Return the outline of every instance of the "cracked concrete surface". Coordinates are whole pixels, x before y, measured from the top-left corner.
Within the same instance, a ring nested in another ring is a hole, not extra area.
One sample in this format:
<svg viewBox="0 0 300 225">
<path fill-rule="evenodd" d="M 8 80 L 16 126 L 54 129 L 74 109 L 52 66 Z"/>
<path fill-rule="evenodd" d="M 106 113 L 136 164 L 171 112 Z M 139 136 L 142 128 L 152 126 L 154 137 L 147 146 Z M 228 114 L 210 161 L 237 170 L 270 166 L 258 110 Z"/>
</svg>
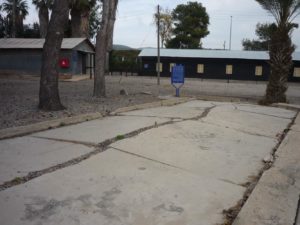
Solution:
<svg viewBox="0 0 300 225">
<path fill-rule="evenodd" d="M 300 187 L 300 167 L 299 160 L 300 162 L 299 145 L 299 134 L 293 131 L 294 127 L 299 125 L 297 119 L 295 123 L 291 128 L 291 130 L 283 141 L 276 153 L 276 160 L 272 168 L 265 172 L 261 178 L 260 181 L 256 187 L 235 221 L 234 225 L 269 225 L 273 224 L 280 225 L 299 225 L 299 219 L 295 222 L 297 211 L 299 207 Z"/>
<path fill-rule="evenodd" d="M 33 171 L 39 170 L 57 165 L 69 160 L 80 156 L 93 150 L 93 148 L 81 145 L 64 142 L 60 142 L 49 140 L 43 140 L 28 136 L 17 138 L 0 141 L 0 184 L 18 177 L 26 176 L 29 173 Z"/>
<path fill-rule="evenodd" d="M 243 196 L 246 189 L 243 185 L 257 175 L 263 166 L 262 159 L 273 151 L 278 142 L 278 138 L 296 115 L 295 112 L 282 109 L 240 104 L 196 101 L 193 101 L 175 106 L 155 108 L 130 112 L 111 117 L 39 133 L 24 137 L 36 140 L 76 146 L 81 149 L 92 147 L 71 143 L 76 142 L 89 143 L 95 145 L 119 135 L 126 135 L 124 140 L 115 141 L 104 151 L 77 163 L 40 176 L 23 184 L 12 187 L 0 192 L 0 217 L 3 225 L 77 224 L 126 225 L 216 225 L 224 222 L 222 211 L 235 205 Z M 35 161 L 28 161 L 24 164 L 31 164 L 32 168 L 37 168 L 38 157 L 44 160 L 50 159 L 48 163 L 57 163 L 50 158 L 61 157 L 49 148 L 49 155 L 44 158 L 40 154 Z M 12 149 L 10 165 L 7 165 L 14 175 L 19 161 L 12 156 L 16 152 Z M 34 152 L 24 149 L 24 158 L 29 159 Z M 145 127 L 150 127 L 135 133 L 127 138 L 126 134 Z M 4 151 L 2 148 L 4 142 L 0 142 L 0 159 Z M 71 151 L 69 157 L 73 158 L 77 155 Z M 15 139 L 5 140 L 10 143 L 15 143 Z M 43 147 L 48 150 L 48 144 Z M 35 150 L 39 152 L 40 147 Z"/>
<path fill-rule="evenodd" d="M 37 133 L 32 135 L 33 136 L 37 137 L 52 138 L 69 141 L 79 141 L 84 143 L 97 144 L 117 136 L 118 135 L 123 135 L 125 134 L 141 128 L 150 126 L 156 123 L 158 124 L 166 122 L 172 120 L 167 118 L 147 117 L 138 117 L 114 116 L 112 117 L 107 117 L 102 119 L 90 121 L 75 125 L 69 126 L 47 131 Z"/>
</svg>

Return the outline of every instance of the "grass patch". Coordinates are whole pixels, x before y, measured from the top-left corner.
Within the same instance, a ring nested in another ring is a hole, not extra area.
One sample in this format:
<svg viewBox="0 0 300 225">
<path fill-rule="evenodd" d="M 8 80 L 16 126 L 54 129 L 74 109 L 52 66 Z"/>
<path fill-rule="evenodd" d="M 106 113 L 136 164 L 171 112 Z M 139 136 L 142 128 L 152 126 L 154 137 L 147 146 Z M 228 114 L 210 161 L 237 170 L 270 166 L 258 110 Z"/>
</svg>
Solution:
<svg viewBox="0 0 300 225">
<path fill-rule="evenodd" d="M 22 182 L 22 178 L 18 177 L 14 178 L 11 182 L 17 184 L 23 183 Z"/>
<path fill-rule="evenodd" d="M 60 122 L 59 126 L 62 127 L 62 126 L 66 126 L 66 123 L 62 122 Z"/>
<path fill-rule="evenodd" d="M 123 135 L 118 135 L 118 137 L 117 135 L 115 139 L 117 140 L 121 140 L 125 139 L 125 136 Z"/>
</svg>

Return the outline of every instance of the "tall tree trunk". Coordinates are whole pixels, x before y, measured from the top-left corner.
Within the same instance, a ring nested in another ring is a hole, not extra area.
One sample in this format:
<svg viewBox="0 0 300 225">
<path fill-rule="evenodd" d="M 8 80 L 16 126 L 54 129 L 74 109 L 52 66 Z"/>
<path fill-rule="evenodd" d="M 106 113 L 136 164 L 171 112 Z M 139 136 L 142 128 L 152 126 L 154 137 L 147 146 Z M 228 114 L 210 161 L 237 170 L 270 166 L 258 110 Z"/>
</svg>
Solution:
<svg viewBox="0 0 300 225">
<path fill-rule="evenodd" d="M 71 10 L 71 21 L 72 37 L 75 38 L 82 37 L 81 34 L 81 13 L 80 9 L 78 9 L 75 5 Z"/>
<path fill-rule="evenodd" d="M 74 6 L 71 11 L 71 18 L 72 36 L 74 38 L 82 37 L 85 38 L 89 38 L 89 16 L 90 10 L 86 9 L 85 10 L 81 9 L 79 9 L 75 6 Z"/>
<path fill-rule="evenodd" d="M 12 38 L 16 38 L 16 0 L 13 0 L 12 13 L 12 33 L 11 31 L 12 35 Z"/>
<path fill-rule="evenodd" d="M 61 46 L 64 34 L 64 29 L 66 25 L 68 20 L 69 10 L 69 0 L 55 0 L 50 22 L 49 25 L 43 50 L 42 63 L 41 78 L 40 83 L 39 104 L 39 108 L 45 110 L 52 111 L 65 109 L 61 103 L 59 95 L 58 84 L 58 79 L 59 71 L 58 64 Z"/>
<path fill-rule="evenodd" d="M 108 43 L 108 49 L 107 49 L 109 52 L 113 50 L 113 42 L 114 26 L 116 19 L 116 14 L 118 2 L 118 0 L 114 0 L 110 5 L 110 10 L 109 8 L 110 15 L 108 21 L 108 37 L 107 35 Z"/>
<path fill-rule="evenodd" d="M 94 82 L 94 97 L 105 97 L 106 93 L 105 86 L 105 68 L 107 60 L 107 54 L 112 45 L 112 38 L 115 20 L 115 17 L 117 8 L 118 0 L 103 0 L 102 11 L 102 16 L 101 27 L 97 34 L 96 43 L 96 60 Z"/>
<path fill-rule="evenodd" d="M 84 10 L 81 12 L 81 16 L 80 33 L 81 37 L 89 38 L 90 37 L 89 32 L 89 20 L 90 10 L 86 9 L 88 10 Z"/>
<path fill-rule="evenodd" d="M 44 4 L 42 4 L 39 9 L 39 14 L 38 12 L 40 27 L 40 36 L 41 38 L 45 38 L 46 37 L 49 21 L 49 14 L 48 7 Z"/>
<path fill-rule="evenodd" d="M 270 45 L 270 65 L 271 71 L 269 81 L 266 92 L 265 98 L 261 103 L 268 104 L 282 102 L 286 102 L 287 100 L 286 96 L 288 77 L 291 72 L 293 64 L 292 58 L 292 54 L 295 49 L 292 43 L 290 35 L 290 29 L 284 25 L 280 25 L 275 33 L 272 37 Z"/>
</svg>

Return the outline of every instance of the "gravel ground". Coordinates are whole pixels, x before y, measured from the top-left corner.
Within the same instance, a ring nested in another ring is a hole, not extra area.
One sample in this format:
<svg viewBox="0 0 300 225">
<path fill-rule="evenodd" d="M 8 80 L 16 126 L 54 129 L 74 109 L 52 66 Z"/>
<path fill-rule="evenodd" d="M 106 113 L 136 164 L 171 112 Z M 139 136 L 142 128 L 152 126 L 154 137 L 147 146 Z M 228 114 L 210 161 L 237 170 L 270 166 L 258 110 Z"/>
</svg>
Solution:
<svg viewBox="0 0 300 225">
<path fill-rule="evenodd" d="M 93 80 L 87 80 L 76 82 L 60 82 L 59 85 L 61 101 L 68 109 L 56 112 L 47 112 L 38 110 L 37 106 L 38 104 L 39 78 L 26 76 L 20 77 L 9 77 L 0 75 L 0 129 L 25 125 L 48 120 L 88 113 L 97 112 L 107 113 L 119 108 L 139 104 L 157 101 L 159 96 L 169 96 L 174 94 L 174 89 L 170 84 L 169 78 L 161 78 L 161 85 L 159 91 L 156 82 L 156 78 L 152 77 L 138 77 L 107 76 L 106 81 L 107 97 L 98 99 L 92 97 L 93 85 Z M 232 81 L 228 84 L 226 81 L 218 80 L 208 80 L 202 81 L 198 79 L 186 79 L 185 85 L 182 89 L 182 95 L 189 96 L 200 96 L 207 95 L 220 96 L 241 97 L 255 100 L 261 98 L 264 94 L 266 86 L 266 82 L 246 82 Z M 290 84 L 288 92 L 290 103 L 296 104 L 300 104 L 300 84 Z M 120 95 L 122 88 L 128 92 L 128 96 Z"/>
<path fill-rule="evenodd" d="M 158 100 L 155 96 L 151 95 L 142 94 L 143 87 L 139 85 L 132 85 L 119 83 L 120 78 L 111 79 L 111 78 L 107 79 L 107 98 L 103 98 L 97 99 L 92 97 L 93 86 L 93 82 L 90 80 L 75 82 L 60 82 L 59 87 L 62 104 L 68 108 L 62 111 L 52 112 L 48 112 L 42 111 L 37 108 L 38 103 L 39 83 L 39 78 L 29 78 L 23 79 L 17 78 L 1 79 L 0 81 L 0 129 L 11 127 L 20 126 L 48 120 L 88 113 L 97 112 L 106 113 L 122 107 L 156 101 Z M 129 96 L 120 95 L 120 90 L 124 88 L 128 91 Z"/>
</svg>

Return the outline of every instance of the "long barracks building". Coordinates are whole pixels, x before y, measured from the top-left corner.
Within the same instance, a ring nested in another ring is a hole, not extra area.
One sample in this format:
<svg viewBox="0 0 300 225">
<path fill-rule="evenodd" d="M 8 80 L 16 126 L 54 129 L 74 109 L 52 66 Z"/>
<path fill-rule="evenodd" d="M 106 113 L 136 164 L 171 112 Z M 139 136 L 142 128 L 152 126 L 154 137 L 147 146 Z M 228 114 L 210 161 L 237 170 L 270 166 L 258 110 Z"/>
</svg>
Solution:
<svg viewBox="0 0 300 225">
<path fill-rule="evenodd" d="M 172 49 L 161 49 L 161 63 L 159 67 L 157 64 L 157 49 L 143 49 L 139 55 L 141 62 L 142 69 L 141 67 L 140 75 L 149 76 L 155 76 L 158 66 L 163 77 L 170 77 L 172 68 L 175 64 L 180 64 L 184 66 L 186 77 L 208 79 L 220 79 L 243 80 L 250 80 L 259 81 L 268 80 L 270 72 L 269 60 L 269 56 L 268 52 L 260 51 L 240 51 L 218 50 L 202 50 Z M 300 52 L 295 52 L 293 55 L 293 60 L 294 64 L 289 76 L 289 81 L 294 82 L 300 82 Z"/>
</svg>

